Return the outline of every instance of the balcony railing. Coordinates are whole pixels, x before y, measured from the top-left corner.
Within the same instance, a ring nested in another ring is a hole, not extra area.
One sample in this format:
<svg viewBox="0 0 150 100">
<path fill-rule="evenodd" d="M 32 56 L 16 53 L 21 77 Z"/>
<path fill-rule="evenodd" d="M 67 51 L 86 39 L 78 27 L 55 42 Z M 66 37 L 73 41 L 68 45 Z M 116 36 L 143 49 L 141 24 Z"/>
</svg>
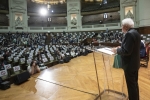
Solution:
<svg viewBox="0 0 150 100">
<path fill-rule="evenodd" d="M 16 32 L 16 31 L 20 32 L 24 31 L 25 32 L 60 32 L 67 31 L 65 32 L 69 31 L 73 31 L 71 32 L 76 31 L 92 31 L 96 30 L 94 31 L 102 30 L 106 30 L 107 28 L 110 29 L 120 29 L 121 27 L 120 28 L 120 23 L 106 23 L 108 24 L 103 24 L 89 25 L 84 25 L 82 26 L 78 29 L 70 29 L 66 26 L 49 27 L 30 27 L 23 29 L 17 29 L 19 30 L 15 29 L 14 29 L 8 26 L 0 26 L 0 33 L 12 31 L 10 32 Z"/>
</svg>

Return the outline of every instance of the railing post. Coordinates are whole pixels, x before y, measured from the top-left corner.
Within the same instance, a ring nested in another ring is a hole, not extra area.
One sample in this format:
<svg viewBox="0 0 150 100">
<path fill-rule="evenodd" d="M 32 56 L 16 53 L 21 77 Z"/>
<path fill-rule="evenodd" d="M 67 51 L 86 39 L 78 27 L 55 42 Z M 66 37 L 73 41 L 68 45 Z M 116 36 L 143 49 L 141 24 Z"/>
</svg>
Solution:
<svg viewBox="0 0 150 100">
<path fill-rule="evenodd" d="M 106 24 L 104 24 L 104 27 L 106 27 Z"/>
<path fill-rule="evenodd" d="M 118 23 L 118 26 L 121 27 L 121 25 L 122 24 Z"/>
<path fill-rule="evenodd" d="M 94 25 L 92 25 L 92 28 L 94 28 Z"/>
</svg>

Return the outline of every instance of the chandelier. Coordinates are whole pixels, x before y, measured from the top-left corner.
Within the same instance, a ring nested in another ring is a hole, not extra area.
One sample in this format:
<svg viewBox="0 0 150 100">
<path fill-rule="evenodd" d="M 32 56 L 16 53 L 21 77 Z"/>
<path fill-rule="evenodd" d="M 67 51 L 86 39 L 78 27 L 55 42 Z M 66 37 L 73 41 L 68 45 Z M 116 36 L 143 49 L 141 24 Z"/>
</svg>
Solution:
<svg viewBox="0 0 150 100">
<path fill-rule="evenodd" d="M 33 2 L 37 3 L 46 4 L 47 5 L 47 9 L 50 10 L 52 4 L 53 5 L 58 4 L 62 4 L 66 2 L 66 0 L 30 0 Z"/>
<path fill-rule="evenodd" d="M 58 3 L 62 4 L 66 2 L 66 0 L 30 0 L 33 2 L 44 4 L 52 4 L 50 5 L 54 4 L 58 4 Z"/>
</svg>

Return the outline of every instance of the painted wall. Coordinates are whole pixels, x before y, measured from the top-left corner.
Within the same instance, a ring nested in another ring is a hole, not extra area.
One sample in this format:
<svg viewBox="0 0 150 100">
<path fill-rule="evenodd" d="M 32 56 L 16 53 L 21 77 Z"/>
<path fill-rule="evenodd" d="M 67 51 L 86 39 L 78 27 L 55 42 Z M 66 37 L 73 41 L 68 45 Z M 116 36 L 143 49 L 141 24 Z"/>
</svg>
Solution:
<svg viewBox="0 0 150 100">
<path fill-rule="evenodd" d="M 148 26 L 150 26 L 150 0 L 138 0 L 139 4 L 139 10 L 138 8 L 139 12 L 139 27 Z"/>
<path fill-rule="evenodd" d="M 10 29 L 11 31 L 18 30 L 18 28 L 26 31 L 28 28 L 28 23 L 27 25 L 28 20 L 27 11 L 27 1 L 25 0 L 9 0 L 9 16 L 8 14 L 9 19 L 9 23 Z"/>
<path fill-rule="evenodd" d="M 113 22 L 120 22 L 120 14 L 117 12 L 110 12 L 112 13 L 107 13 L 107 18 L 104 18 L 104 14 L 99 14 L 93 15 L 83 16 L 82 21 L 82 25 L 95 24 L 101 24 L 100 21 L 102 21 L 102 23 Z M 113 17 L 110 17 L 111 16 Z"/>
<path fill-rule="evenodd" d="M 82 26 L 81 21 L 82 23 L 81 9 L 81 5 L 80 0 L 67 0 L 67 17 L 66 15 L 67 21 L 67 25 L 68 29 L 81 29 Z"/>
</svg>

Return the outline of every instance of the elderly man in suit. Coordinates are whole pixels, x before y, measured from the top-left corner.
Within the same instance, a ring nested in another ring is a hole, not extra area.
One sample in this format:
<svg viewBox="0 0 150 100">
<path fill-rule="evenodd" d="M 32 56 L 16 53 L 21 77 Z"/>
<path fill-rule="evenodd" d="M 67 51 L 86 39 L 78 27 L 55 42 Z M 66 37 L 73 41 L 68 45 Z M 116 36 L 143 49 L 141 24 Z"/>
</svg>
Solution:
<svg viewBox="0 0 150 100">
<path fill-rule="evenodd" d="M 139 95 L 138 78 L 138 72 L 140 65 L 140 43 L 141 43 L 140 39 L 140 35 L 134 28 L 133 30 L 134 24 L 134 23 L 132 19 L 128 18 L 127 18 L 123 20 L 122 21 L 122 31 L 125 35 L 122 41 L 121 47 L 117 47 L 112 49 L 113 52 L 118 54 L 121 55 L 122 67 L 124 71 L 125 76 L 128 90 L 129 100 L 139 100 Z"/>
</svg>

